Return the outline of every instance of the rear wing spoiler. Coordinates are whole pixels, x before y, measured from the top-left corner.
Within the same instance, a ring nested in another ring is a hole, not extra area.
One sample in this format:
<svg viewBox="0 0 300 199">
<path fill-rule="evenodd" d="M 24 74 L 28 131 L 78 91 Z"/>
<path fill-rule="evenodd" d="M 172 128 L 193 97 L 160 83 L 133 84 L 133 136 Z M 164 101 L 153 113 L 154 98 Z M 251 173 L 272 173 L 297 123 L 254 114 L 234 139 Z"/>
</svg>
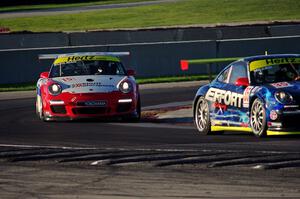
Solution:
<svg viewBox="0 0 300 199">
<path fill-rule="evenodd" d="M 77 53 L 73 53 L 57 54 L 41 54 L 37 57 L 41 60 L 42 59 L 56 59 L 60 57 L 75 56 L 113 56 L 117 57 L 124 56 L 129 56 L 130 54 L 130 52 L 81 52 Z"/>
<path fill-rule="evenodd" d="M 189 69 L 189 65 L 196 64 L 200 64 L 198 65 L 205 64 L 207 65 L 207 71 L 209 75 L 209 79 L 211 82 L 212 78 L 211 69 L 212 64 L 216 63 L 227 62 L 237 61 L 238 60 L 243 58 L 241 57 L 233 57 L 229 58 L 220 58 L 204 59 L 200 59 L 182 60 L 180 62 L 181 70 L 184 71 L 188 70 Z"/>
</svg>

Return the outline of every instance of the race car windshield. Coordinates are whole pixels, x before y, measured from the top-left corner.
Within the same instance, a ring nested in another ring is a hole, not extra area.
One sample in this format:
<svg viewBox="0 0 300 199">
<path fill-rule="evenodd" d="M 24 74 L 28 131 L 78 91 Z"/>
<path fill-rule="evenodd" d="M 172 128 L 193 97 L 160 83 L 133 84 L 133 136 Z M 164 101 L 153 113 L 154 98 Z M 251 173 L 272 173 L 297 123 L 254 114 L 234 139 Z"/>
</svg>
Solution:
<svg viewBox="0 0 300 199">
<path fill-rule="evenodd" d="M 96 60 L 92 60 L 94 61 L 82 61 L 63 63 L 57 65 L 53 65 L 50 72 L 50 76 L 48 77 L 58 77 L 73 76 L 94 75 L 125 75 L 125 71 L 122 64 L 120 62 L 108 61 Z"/>
<path fill-rule="evenodd" d="M 299 64 L 294 64 L 289 63 L 285 64 L 281 64 L 268 66 L 260 68 L 250 72 L 251 80 L 252 83 L 260 85 L 260 84 L 269 83 L 273 83 L 287 81 L 291 81 L 298 80 L 299 78 L 300 67 Z"/>
</svg>

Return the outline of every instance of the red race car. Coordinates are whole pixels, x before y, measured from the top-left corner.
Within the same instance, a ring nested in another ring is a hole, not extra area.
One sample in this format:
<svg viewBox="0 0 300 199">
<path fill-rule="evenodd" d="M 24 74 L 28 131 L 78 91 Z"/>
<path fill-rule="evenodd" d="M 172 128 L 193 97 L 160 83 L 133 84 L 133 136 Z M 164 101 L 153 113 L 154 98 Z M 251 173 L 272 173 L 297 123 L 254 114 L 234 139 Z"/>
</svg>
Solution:
<svg viewBox="0 0 300 199">
<path fill-rule="evenodd" d="M 85 52 L 83 53 L 61 54 L 52 54 L 40 55 L 38 59 L 55 59 L 49 72 L 45 72 L 41 73 L 37 85 L 36 112 L 39 118 L 44 121 L 63 119 L 71 119 L 107 117 L 117 116 L 127 121 L 136 121 L 140 119 L 141 111 L 139 88 L 134 77 L 135 73 L 134 70 L 126 70 L 118 57 L 130 54 L 127 52 Z"/>
</svg>

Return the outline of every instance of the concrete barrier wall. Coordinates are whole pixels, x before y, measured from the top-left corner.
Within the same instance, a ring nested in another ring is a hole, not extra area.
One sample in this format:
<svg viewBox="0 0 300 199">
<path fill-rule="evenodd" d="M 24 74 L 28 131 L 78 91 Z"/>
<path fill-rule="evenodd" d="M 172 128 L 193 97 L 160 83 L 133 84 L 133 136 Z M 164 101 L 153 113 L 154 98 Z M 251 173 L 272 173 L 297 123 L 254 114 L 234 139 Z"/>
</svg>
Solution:
<svg viewBox="0 0 300 199">
<path fill-rule="evenodd" d="M 68 35 L 64 33 L 42 33 L 44 34 L 38 33 L 34 33 L 32 34 L 0 34 L 0 49 L 11 49 L 28 48 L 47 47 L 68 46 L 69 44 Z"/>
<path fill-rule="evenodd" d="M 191 59 L 195 58 L 204 57 L 202 58 L 209 57 L 215 55 L 216 45 L 216 41 L 200 41 L 196 42 L 179 42 L 167 43 L 139 44 L 120 46 L 114 46 L 109 48 L 110 51 L 125 51 L 129 50 L 131 54 L 127 63 L 125 62 L 126 65 L 136 70 L 139 77 L 144 77 L 178 75 L 183 74 L 179 67 L 179 63 L 182 58 L 187 58 Z M 196 68 L 189 70 L 186 74 L 196 74 L 206 73 L 206 71 L 200 70 Z"/>
<path fill-rule="evenodd" d="M 219 41 L 218 44 L 217 57 L 247 56 L 258 55 L 264 55 L 266 50 L 270 54 L 290 53 L 294 53 L 299 54 L 300 52 L 300 36 L 293 36 L 291 37 L 283 37 L 263 38 L 251 39 L 231 40 L 227 40 Z"/>
<path fill-rule="evenodd" d="M 290 37 L 260 38 L 233 40 L 190 41 L 180 42 L 161 42 L 151 43 L 125 44 L 106 45 L 84 46 L 77 47 L 49 48 L 22 49 L 14 50 L 0 50 L 1 63 L 0 84 L 30 82 L 37 81 L 40 72 L 49 70 L 51 63 L 49 60 L 38 60 L 38 54 L 59 53 L 83 52 L 96 51 L 131 51 L 131 56 L 122 58 L 126 67 L 136 69 L 138 77 L 152 77 L 174 75 L 204 74 L 208 72 L 206 66 L 192 66 L 189 71 L 183 73 L 180 69 L 179 64 L 180 59 L 210 58 L 221 57 L 242 56 L 240 57 L 263 54 L 267 50 L 271 53 L 300 53 L 300 36 L 294 36 Z M 218 72 L 227 64 L 220 64 L 212 69 L 213 72 Z"/>
<path fill-rule="evenodd" d="M 92 45 L 122 44 L 135 43 L 161 42 L 182 41 L 205 40 L 217 40 L 243 38 L 255 38 L 262 37 L 283 36 L 300 35 L 300 24 L 290 24 L 288 25 L 259 25 L 216 27 L 205 27 L 183 28 L 155 29 L 133 30 L 105 31 L 65 33 L 26 33 L 4 34 L 0 34 L 0 49 L 36 48 L 43 47 L 77 46 Z"/>
<path fill-rule="evenodd" d="M 38 60 L 38 55 L 41 54 L 83 52 L 90 52 L 97 51 L 101 52 L 106 51 L 130 51 L 131 56 L 127 57 L 122 57 L 122 60 L 126 68 L 132 68 L 136 70 L 139 77 L 167 76 L 170 75 L 178 75 L 182 74 L 179 67 L 179 62 L 181 58 L 199 58 L 199 56 L 204 58 L 215 54 L 215 41 L 200 41 L 198 42 L 161 43 L 136 44 L 124 45 L 100 45 L 91 47 L 91 46 L 71 48 L 69 47 L 56 49 L 58 48 L 47 49 L 47 48 L 5 51 L 6 50 L 0 50 L 0 56 L 3 60 L 0 65 L 2 72 L 0 75 L 0 84 L 30 82 L 36 81 L 38 79 L 40 72 L 49 70 L 52 61 L 48 60 Z M 185 74 L 206 73 L 206 70 L 203 71 L 195 68 Z"/>
</svg>

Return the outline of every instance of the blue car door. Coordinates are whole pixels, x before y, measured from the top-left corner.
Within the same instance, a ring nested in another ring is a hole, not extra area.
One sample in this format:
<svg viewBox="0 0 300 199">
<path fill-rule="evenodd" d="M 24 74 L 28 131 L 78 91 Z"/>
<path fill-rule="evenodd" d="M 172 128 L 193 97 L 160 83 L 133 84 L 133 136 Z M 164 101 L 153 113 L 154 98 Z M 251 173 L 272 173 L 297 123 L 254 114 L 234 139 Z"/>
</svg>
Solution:
<svg viewBox="0 0 300 199">
<path fill-rule="evenodd" d="M 238 86 L 235 84 L 237 79 L 242 78 L 240 77 L 246 78 L 248 77 L 246 63 L 242 62 L 235 62 L 226 68 L 211 85 L 210 89 L 206 95 L 206 99 L 211 102 L 210 107 L 211 112 L 210 113 L 212 126 L 235 126 L 240 127 L 247 126 L 248 122 L 247 109 L 243 105 L 243 98 L 246 87 L 244 86 Z"/>
<path fill-rule="evenodd" d="M 247 115 L 248 108 L 245 108 L 245 103 L 244 101 L 250 87 L 244 86 L 236 85 L 238 79 L 243 78 L 247 78 L 249 84 L 249 80 L 247 70 L 247 65 L 245 62 L 239 61 L 241 62 L 236 62 L 231 66 L 232 68 L 229 78 L 228 84 L 226 86 L 226 90 L 230 91 L 230 99 L 231 97 L 230 103 L 228 106 L 228 113 L 227 117 L 228 123 L 227 121 L 228 126 L 244 127 L 248 127 L 249 122 L 248 113 Z"/>
</svg>

